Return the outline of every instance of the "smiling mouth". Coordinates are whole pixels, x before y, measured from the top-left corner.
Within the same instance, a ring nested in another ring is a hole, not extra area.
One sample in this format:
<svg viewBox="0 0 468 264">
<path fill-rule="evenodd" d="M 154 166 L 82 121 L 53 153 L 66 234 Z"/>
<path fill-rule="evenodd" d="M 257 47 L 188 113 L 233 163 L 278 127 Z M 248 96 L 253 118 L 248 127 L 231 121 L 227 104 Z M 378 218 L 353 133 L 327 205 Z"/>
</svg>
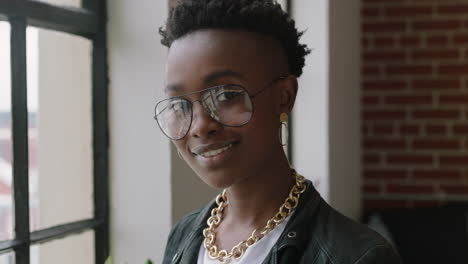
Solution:
<svg viewBox="0 0 468 264">
<path fill-rule="evenodd" d="M 230 150 L 231 148 L 239 143 L 239 141 L 229 141 L 224 143 L 208 144 L 200 145 L 196 147 L 194 147 L 191 151 L 193 155 L 201 157 L 210 159 L 216 157 L 221 156 Z"/>
<path fill-rule="evenodd" d="M 229 149 L 234 145 L 231 143 L 226 146 L 216 149 L 204 152 L 197 154 L 199 155 L 206 158 L 212 157 L 222 153 Z"/>
</svg>

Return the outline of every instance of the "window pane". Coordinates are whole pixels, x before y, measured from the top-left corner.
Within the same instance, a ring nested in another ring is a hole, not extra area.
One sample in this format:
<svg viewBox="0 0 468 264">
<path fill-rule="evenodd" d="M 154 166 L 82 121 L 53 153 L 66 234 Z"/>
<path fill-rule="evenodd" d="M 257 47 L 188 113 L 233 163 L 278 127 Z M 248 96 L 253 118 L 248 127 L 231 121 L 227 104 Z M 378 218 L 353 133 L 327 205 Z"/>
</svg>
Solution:
<svg viewBox="0 0 468 264">
<path fill-rule="evenodd" d="M 60 6 L 80 7 L 81 7 L 82 1 L 83 0 L 32 0 L 35 1 L 43 2 Z"/>
<path fill-rule="evenodd" d="M 11 112 L 11 80 L 10 57 L 10 25 L 6 22 L 0 22 L 0 240 L 13 239 L 13 234 L 12 185 L 12 161 Z M 2 263 L 2 258 L 0 258 L 0 264 Z"/>
<path fill-rule="evenodd" d="M 30 113 L 30 198 L 31 230 L 36 230 L 61 224 L 93 217 L 93 178 L 92 143 L 91 66 L 91 42 L 83 38 L 63 33 L 29 27 L 27 32 L 28 42 L 28 105 Z"/>
<path fill-rule="evenodd" d="M 5 253 L 1 255 L 0 256 L 0 264 L 14 264 L 15 262 L 15 256 L 13 252 L 8 252 L 10 253 Z"/>
<path fill-rule="evenodd" d="M 91 264 L 95 263 L 94 244 L 94 231 L 88 231 L 78 235 L 69 236 L 65 238 L 49 242 L 31 247 L 31 264 L 61 264 L 65 263 L 70 264 Z"/>
</svg>

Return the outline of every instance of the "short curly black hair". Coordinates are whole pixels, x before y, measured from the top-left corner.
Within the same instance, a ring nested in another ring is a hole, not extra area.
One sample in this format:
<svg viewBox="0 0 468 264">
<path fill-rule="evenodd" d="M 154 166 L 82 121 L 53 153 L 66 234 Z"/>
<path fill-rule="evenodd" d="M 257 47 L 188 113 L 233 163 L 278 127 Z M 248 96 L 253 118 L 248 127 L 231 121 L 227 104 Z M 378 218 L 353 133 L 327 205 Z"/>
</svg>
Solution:
<svg viewBox="0 0 468 264">
<path fill-rule="evenodd" d="M 170 47 L 174 41 L 192 32 L 203 29 L 236 29 L 259 33 L 271 36 L 279 41 L 283 47 L 288 60 L 289 73 L 298 77 L 302 74 L 302 71 L 305 64 L 305 56 L 311 52 L 305 44 L 300 44 L 299 40 L 304 32 L 296 29 L 294 20 L 290 18 L 288 14 L 282 10 L 280 4 L 273 0 L 181 0 L 176 6 L 171 9 L 168 20 L 166 22 L 165 29 L 161 27 L 158 31 L 162 37 L 161 43 L 165 46 Z"/>
</svg>

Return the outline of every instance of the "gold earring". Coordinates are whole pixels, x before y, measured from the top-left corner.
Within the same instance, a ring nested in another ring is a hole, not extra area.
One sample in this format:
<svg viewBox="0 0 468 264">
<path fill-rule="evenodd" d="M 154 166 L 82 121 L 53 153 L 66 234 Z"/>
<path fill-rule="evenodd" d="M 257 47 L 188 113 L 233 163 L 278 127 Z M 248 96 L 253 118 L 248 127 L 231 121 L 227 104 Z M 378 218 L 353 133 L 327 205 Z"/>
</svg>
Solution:
<svg viewBox="0 0 468 264">
<path fill-rule="evenodd" d="M 288 134 L 288 121 L 289 117 L 287 113 L 281 113 L 280 118 L 280 122 L 281 124 L 279 130 L 279 139 L 282 146 L 286 146 L 287 144 L 289 135 Z M 284 130 L 283 132 L 283 128 L 284 126 Z"/>
</svg>

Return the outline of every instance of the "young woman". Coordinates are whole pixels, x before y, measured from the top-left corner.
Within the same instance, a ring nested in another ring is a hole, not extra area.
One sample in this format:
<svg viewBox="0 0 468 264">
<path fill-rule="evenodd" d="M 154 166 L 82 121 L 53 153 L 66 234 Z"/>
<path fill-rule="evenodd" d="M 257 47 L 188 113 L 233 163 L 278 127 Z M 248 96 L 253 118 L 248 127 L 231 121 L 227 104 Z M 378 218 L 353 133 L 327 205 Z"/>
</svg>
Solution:
<svg viewBox="0 0 468 264">
<path fill-rule="evenodd" d="M 301 75 L 305 57 L 309 52 L 306 46 L 299 43 L 300 33 L 293 22 L 273 0 L 182 0 L 171 11 L 165 28 L 160 30 L 163 44 L 169 47 L 165 90 L 168 98 L 159 102 L 155 109 L 155 117 L 163 133 L 173 141 L 180 155 L 207 185 L 225 189 L 215 200 L 199 211 L 183 217 L 170 233 L 163 263 L 196 263 L 200 264 L 223 263 L 334 263 L 338 264 L 399 263 L 399 259 L 387 242 L 375 233 L 345 217 L 333 209 L 322 199 L 310 182 L 291 169 L 284 152 L 279 132 L 294 104 L 298 86 L 297 78 Z"/>
</svg>

